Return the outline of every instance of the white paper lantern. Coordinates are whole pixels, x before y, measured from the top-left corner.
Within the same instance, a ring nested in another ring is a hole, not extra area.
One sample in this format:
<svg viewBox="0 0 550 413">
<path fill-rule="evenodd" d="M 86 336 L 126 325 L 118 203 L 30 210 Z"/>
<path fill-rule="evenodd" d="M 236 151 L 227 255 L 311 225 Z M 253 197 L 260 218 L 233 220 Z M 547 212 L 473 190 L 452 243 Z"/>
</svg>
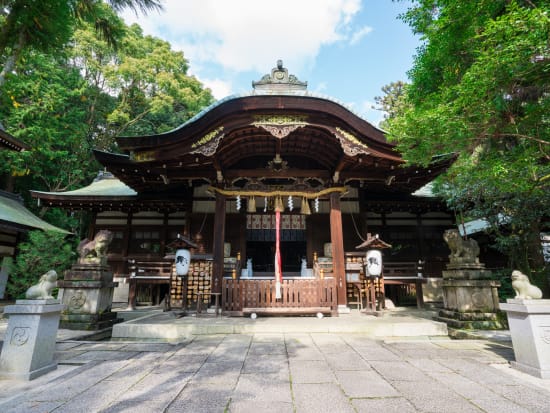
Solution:
<svg viewBox="0 0 550 413">
<path fill-rule="evenodd" d="M 367 275 L 377 277 L 381 275 L 382 271 L 382 253 L 378 250 L 369 250 L 366 254 L 366 271 Z"/>
<path fill-rule="evenodd" d="M 175 260 L 176 274 L 179 276 L 184 276 L 188 274 L 190 263 L 190 251 L 187 249 L 177 249 L 175 255 Z"/>
</svg>

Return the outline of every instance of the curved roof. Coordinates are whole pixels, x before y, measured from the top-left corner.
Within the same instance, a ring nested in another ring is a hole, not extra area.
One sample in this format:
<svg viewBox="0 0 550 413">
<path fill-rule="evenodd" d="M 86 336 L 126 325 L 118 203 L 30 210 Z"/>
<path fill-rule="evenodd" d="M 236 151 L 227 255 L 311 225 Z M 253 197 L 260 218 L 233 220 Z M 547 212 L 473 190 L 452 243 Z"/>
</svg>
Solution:
<svg viewBox="0 0 550 413">
<path fill-rule="evenodd" d="M 28 145 L 17 139 L 5 131 L 2 125 L 0 123 L 0 148 L 4 148 L 20 152 L 29 149 Z"/>
<path fill-rule="evenodd" d="M 387 141 L 384 132 L 363 119 L 351 110 L 333 99 L 307 92 L 306 83 L 299 81 L 278 62 L 277 67 L 259 81 L 253 83 L 255 89 L 249 94 L 228 97 L 217 102 L 177 128 L 165 133 L 151 136 L 119 137 L 116 142 L 123 153 L 118 154 L 95 151 L 96 158 L 124 183 L 139 193 L 179 190 L 183 187 L 189 188 L 198 183 L 205 183 L 225 187 L 244 185 L 297 183 L 301 185 L 314 182 L 325 187 L 346 184 L 366 186 L 374 191 L 387 192 L 411 193 L 431 180 L 450 165 L 453 157 L 441 158 L 426 169 L 407 165 L 393 145 Z"/>
<path fill-rule="evenodd" d="M 19 230 L 40 229 L 46 231 L 53 231 L 68 234 L 70 234 L 70 232 L 54 226 L 42 220 L 33 214 L 27 209 L 23 205 L 16 195 L 10 194 L 0 190 L 0 225 Z"/>
</svg>

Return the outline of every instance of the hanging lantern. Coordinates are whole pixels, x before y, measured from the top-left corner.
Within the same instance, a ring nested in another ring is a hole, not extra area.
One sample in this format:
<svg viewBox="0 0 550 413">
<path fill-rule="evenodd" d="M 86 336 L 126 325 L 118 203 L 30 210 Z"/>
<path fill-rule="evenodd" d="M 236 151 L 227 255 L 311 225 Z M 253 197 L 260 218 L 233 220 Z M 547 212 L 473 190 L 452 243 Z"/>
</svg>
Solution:
<svg viewBox="0 0 550 413">
<path fill-rule="evenodd" d="M 175 262 L 176 274 L 179 276 L 184 276 L 188 274 L 190 263 L 190 250 L 182 248 L 175 251 Z"/>
<path fill-rule="evenodd" d="M 311 213 L 311 212 L 308 201 L 305 197 L 302 198 L 301 207 L 301 214 L 306 215 L 310 215 Z"/>
<path fill-rule="evenodd" d="M 374 237 L 368 232 L 367 238 L 363 243 L 356 247 L 358 249 L 368 249 L 366 253 L 365 260 L 365 275 L 372 277 L 379 277 L 382 273 L 383 265 L 382 254 L 380 250 L 386 248 L 391 248 L 391 245 L 381 240 L 377 233 Z"/>
<path fill-rule="evenodd" d="M 247 212 L 250 213 L 255 213 L 256 211 L 256 206 L 255 197 L 253 196 L 251 197 L 250 197 L 248 201 Z"/>
<path fill-rule="evenodd" d="M 175 266 L 176 275 L 182 277 L 187 275 L 189 271 L 191 256 L 190 250 L 187 248 L 198 248 L 198 245 L 186 237 L 181 235 L 178 233 L 176 239 L 167 245 L 167 247 L 175 249 Z"/>
<path fill-rule="evenodd" d="M 367 275 L 373 277 L 379 277 L 382 272 L 382 255 L 380 250 L 372 249 L 374 250 L 368 250 L 366 254 L 366 262 L 365 266 Z"/>
</svg>

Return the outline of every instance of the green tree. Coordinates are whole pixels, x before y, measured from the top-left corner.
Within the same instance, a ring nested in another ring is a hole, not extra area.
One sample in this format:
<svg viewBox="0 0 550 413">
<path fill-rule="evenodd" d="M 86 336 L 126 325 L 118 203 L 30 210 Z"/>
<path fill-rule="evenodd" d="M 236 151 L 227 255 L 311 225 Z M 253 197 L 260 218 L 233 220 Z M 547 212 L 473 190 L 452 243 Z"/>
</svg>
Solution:
<svg viewBox="0 0 550 413">
<path fill-rule="evenodd" d="M 14 299 L 25 298 L 25 292 L 31 285 L 36 284 L 41 275 L 52 269 L 56 271 L 59 279 L 63 277 L 63 272 L 70 267 L 76 258 L 76 240 L 66 240 L 65 235 L 55 232 L 32 231 L 28 233 L 28 241 L 18 244 L 19 253 L 10 271 L 10 278 L 6 288 L 9 297 Z"/>
<path fill-rule="evenodd" d="M 26 0 L 0 0 L 0 60 L 2 67 L 0 74 L 0 87 L 5 81 L 6 75 L 14 70 L 20 57 L 25 50 L 34 50 L 42 52 L 54 52 L 60 49 L 69 41 L 76 26 L 81 22 L 91 22 L 100 34 L 114 44 L 117 40 L 117 32 L 104 13 L 103 0 L 50 0 L 46 1 Z M 144 12 L 161 9 L 161 3 L 156 0 L 109 0 L 105 2 L 116 11 L 129 8 L 135 11 L 140 10 Z"/>
<path fill-rule="evenodd" d="M 28 190 L 60 191 L 71 190 L 89 183 L 100 167 L 93 157 L 92 148 L 116 151 L 114 137 L 120 134 L 132 135 L 158 133 L 175 128 L 213 101 L 212 94 L 193 77 L 187 75 L 188 64 L 182 53 L 173 51 L 169 43 L 150 36 L 144 36 L 138 25 L 128 27 L 108 6 L 102 5 L 104 15 L 121 35 L 116 48 L 99 35 L 93 24 L 82 23 L 66 46 L 55 53 L 40 52 L 29 49 L 21 56 L 17 74 L 8 76 L 0 91 L 0 117 L 5 128 L 18 138 L 29 144 L 31 150 L 23 152 L 0 151 L 0 177 L 5 178 L 4 187 L 28 197 Z M 55 224 L 74 232 L 79 232 L 79 219 L 64 219 L 62 214 L 31 202 L 26 204 L 31 210 Z"/>
<path fill-rule="evenodd" d="M 22 76 L 11 78 L 4 86 L 3 90 L 1 115 L 4 120 L 4 126 L 16 136 L 30 145 L 32 150 L 21 152 L 2 151 L 0 156 L 7 161 L 0 164 L 0 170 L 9 177 L 19 177 L 19 185 L 26 189 L 25 183 L 33 183 L 37 188 L 52 191 L 60 191 L 70 189 L 90 177 L 87 167 L 92 161 L 90 145 L 86 144 L 85 135 L 86 105 L 82 98 L 83 92 L 87 87 L 77 68 L 67 66 L 63 57 L 53 56 L 32 52 L 25 57 L 25 68 L 21 70 Z"/>
<path fill-rule="evenodd" d="M 376 109 L 385 112 L 383 120 L 380 125 L 383 129 L 386 125 L 388 120 L 396 117 L 404 111 L 404 105 L 406 104 L 405 93 L 407 85 L 402 81 L 397 81 L 383 86 L 381 89 L 384 95 L 380 96 L 375 96 L 374 100 L 378 107 L 373 106 L 373 109 Z"/>
<path fill-rule="evenodd" d="M 187 75 L 188 63 L 182 52 L 171 50 L 171 45 L 167 42 L 151 36 L 144 36 L 139 25 L 132 25 L 128 30 L 123 42 L 117 52 L 117 59 L 102 67 L 106 86 L 117 99 L 116 106 L 107 118 L 108 124 L 106 132 L 115 135 L 145 135 L 165 132 L 174 128 L 193 116 L 206 106 L 213 102 L 212 94 L 194 77 Z"/>
<path fill-rule="evenodd" d="M 455 152 L 460 155 L 456 163 L 442 179 L 437 188 L 446 198 L 451 207 L 470 218 L 487 218 L 492 222 L 497 241 L 496 246 L 510 257 L 510 265 L 530 274 L 548 292 L 539 234 L 550 214 L 550 132 L 548 115 L 550 107 L 550 54 L 548 42 L 550 36 L 549 3 L 545 1 L 505 1 L 485 0 L 474 2 L 455 0 L 419 0 L 403 17 L 424 40 L 410 74 L 412 82 L 406 91 L 406 103 L 404 111 L 389 121 L 390 137 L 396 141 L 405 158 L 412 163 L 428 164 L 434 155 Z"/>
</svg>

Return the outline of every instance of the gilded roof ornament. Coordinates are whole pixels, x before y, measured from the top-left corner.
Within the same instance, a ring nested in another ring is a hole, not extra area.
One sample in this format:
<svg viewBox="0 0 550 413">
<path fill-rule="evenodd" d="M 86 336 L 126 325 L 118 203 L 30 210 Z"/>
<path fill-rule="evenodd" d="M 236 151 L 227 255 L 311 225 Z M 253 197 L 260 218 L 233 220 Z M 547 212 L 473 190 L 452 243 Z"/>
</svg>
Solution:
<svg viewBox="0 0 550 413">
<path fill-rule="evenodd" d="M 224 135 L 223 131 L 225 127 L 221 126 L 205 135 L 196 142 L 191 145 L 192 151 L 189 153 L 199 153 L 205 156 L 211 156 L 215 153 L 220 142 Z"/>
<path fill-rule="evenodd" d="M 301 128 L 308 125 L 307 116 L 301 115 L 256 115 L 253 122 L 251 124 L 257 127 L 263 128 L 265 130 L 275 137 L 281 139 L 287 136 L 296 129 Z"/>
<path fill-rule="evenodd" d="M 355 135 L 340 128 L 336 126 L 334 133 L 335 137 L 338 139 L 345 154 L 349 156 L 355 156 L 359 154 L 369 154 L 368 146 L 359 140 Z"/>
</svg>

